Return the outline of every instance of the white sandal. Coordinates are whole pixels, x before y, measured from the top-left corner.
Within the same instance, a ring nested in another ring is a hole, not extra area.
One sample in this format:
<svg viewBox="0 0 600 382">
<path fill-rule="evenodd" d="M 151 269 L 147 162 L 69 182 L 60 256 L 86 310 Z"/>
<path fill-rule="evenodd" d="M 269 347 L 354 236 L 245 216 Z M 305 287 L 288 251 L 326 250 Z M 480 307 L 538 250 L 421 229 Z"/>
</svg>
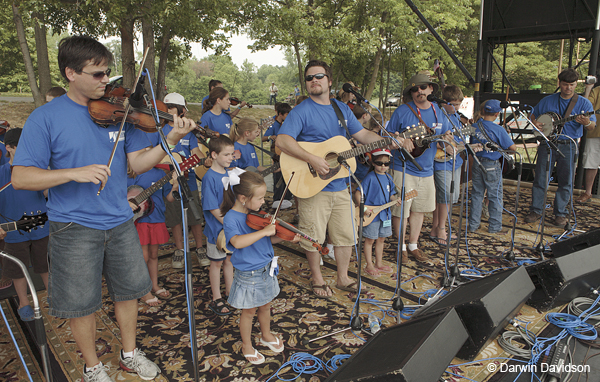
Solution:
<svg viewBox="0 0 600 382">
<path fill-rule="evenodd" d="M 282 342 L 278 337 L 274 335 L 276 339 L 276 341 L 272 342 L 268 342 L 262 339 L 262 336 L 260 339 L 260 343 L 266 346 L 271 350 L 276 353 L 280 353 L 284 350 L 284 346 Z"/>
<path fill-rule="evenodd" d="M 249 362 L 252 364 L 257 365 L 261 364 L 265 362 L 265 357 L 255 349 L 254 350 L 254 354 L 244 354 L 244 356 L 248 362 Z M 255 358 L 258 360 L 253 361 L 249 359 L 249 357 Z"/>
</svg>

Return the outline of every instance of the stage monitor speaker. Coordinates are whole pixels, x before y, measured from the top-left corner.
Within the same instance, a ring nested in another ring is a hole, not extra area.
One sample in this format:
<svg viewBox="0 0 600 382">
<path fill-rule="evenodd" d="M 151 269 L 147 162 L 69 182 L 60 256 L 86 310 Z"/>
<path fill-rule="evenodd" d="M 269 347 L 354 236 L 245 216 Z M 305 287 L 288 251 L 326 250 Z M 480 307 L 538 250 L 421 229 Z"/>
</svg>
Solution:
<svg viewBox="0 0 600 382">
<path fill-rule="evenodd" d="M 600 245 L 600 228 L 598 228 L 584 233 L 550 245 L 550 248 L 552 253 L 552 257 L 557 258 L 590 248 L 596 246 Z M 600 252 L 600 248 L 596 248 L 596 253 Z"/>
<path fill-rule="evenodd" d="M 467 333 L 454 308 L 410 320 L 398 325 L 381 330 L 338 368 L 326 381 L 332 382 L 359 381 L 421 382 L 438 380 L 468 337 Z"/>
<path fill-rule="evenodd" d="M 527 304 L 541 311 L 545 311 L 569 302 L 574 298 L 586 295 L 591 289 L 600 287 L 600 230 L 595 230 L 551 245 L 552 252 L 555 257 L 526 267 L 526 269 L 536 289 L 529 300 Z"/>
<path fill-rule="evenodd" d="M 420 315 L 454 306 L 470 336 L 456 355 L 460 358 L 471 361 L 489 342 L 493 340 L 506 325 L 520 310 L 535 289 L 524 267 L 519 267 L 495 273 L 480 279 L 463 284 L 416 314 Z"/>
</svg>

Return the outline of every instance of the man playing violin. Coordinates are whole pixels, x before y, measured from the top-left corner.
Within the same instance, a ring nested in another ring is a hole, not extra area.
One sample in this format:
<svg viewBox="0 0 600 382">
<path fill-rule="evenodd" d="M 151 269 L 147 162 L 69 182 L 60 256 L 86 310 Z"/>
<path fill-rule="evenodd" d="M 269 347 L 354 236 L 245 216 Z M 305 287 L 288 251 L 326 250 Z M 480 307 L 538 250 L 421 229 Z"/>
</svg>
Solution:
<svg viewBox="0 0 600 382">
<path fill-rule="evenodd" d="M 109 292 L 114 302 L 116 316 L 120 329 L 123 348 L 120 353 L 120 367 L 126 371 L 138 373 L 141 378 L 148 380 L 157 376 L 160 371 L 157 365 L 147 359 L 143 351 L 136 348 L 137 300 L 151 291 L 151 283 L 126 196 L 127 160 L 135 172 L 142 173 L 150 169 L 164 157 L 165 153 L 160 145 L 145 151 L 148 142 L 144 132 L 127 123 L 119 137 L 118 125 L 100 126 L 93 122 L 87 109 L 88 101 L 104 96 L 110 70 L 108 66 L 113 56 L 104 45 L 87 36 L 70 36 L 59 43 L 58 62 L 61 73 L 70 85 L 66 94 L 36 109 L 28 118 L 15 156 L 12 180 L 14 189 L 38 190 L 49 189 L 48 202 L 50 238 L 48 252 L 50 260 L 49 291 L 50 315 L 69 319 L 73 336 L 85 362 L 83 381 L 112 381 L 96 354 L 95 342 L 96 324 L 94 312 L 102 307 L 102 278 L 103 272 Z M 172 147 L 196 126 L 192 120 L 173 115 L 174 127 L 167 137 L 167 143 Z M 119 143 L 111 167 L 106 166 L 115 142 Z M 105 187 L 98 195 L 99 186 Z"/>
<path fill-rule="evenodd" d="M 335 136 L 347 136 L 346 130 L 341 124 L 333 107 L 332 101 L 338 105 L 352 137 L 365 144 L 377 141 L 381 139 L 378 135 L 363 128 L 347 105 L 329 98 L 332 76 L 330 67 L 324 61 L 310 60 L 305 69 L 306 87 L 310 97 L 291 110 L 277 136 L 276 145 L 285 153 L 307 162 L 321 175 L 329 174 L 330 169 L 326 160 L 303 149 L 297 142 L 323 142 Z M 352 215 L 353 207 L 345 179 L 341 178 L 332 181 L 320 192 L 309 198 L 298 198 L 298 206 L 300 218 L 299 229 L 320 242 L 324 242 L 326 229 L 335 248 L 335 255 L 337 267 L 337 288 L 346 291 L 358 292 L 358 285 L 348 277 L 348 269 L 353 246 L 357 238 Z M 326 297 L 332 295 L 332 291 L 323 279 L 319 262 L 320 254 L 312 247 L 301 241 L 301 245 L 305 250 L 312 276 L 312 286 L 314 294 Z"/>
<path fill-rule="evenodd" d="M 566 225 L 568 212 L 567 207 L 571 194 L 575 164 L 575 156 L 576 148 L 571 139 L 576 140 L 582 136 L 584 130 L 593 130 L 596 125 L 596 117 L 594 113 L 590 116 L 578 115 L 574 121 L 566 122 L 560 134 L 555 137 L 558 150 L 564 154 L 564 158 L 552 149 L 551 156 L 550 175 L 556 163 L 558 188 L 556 192 L 554 203 L 554 225 L 562 227 Z M 571 103 L 575 103 L 569 114 L 576 115 L 595 110 L 590 101 L 583 97 L 579 97 L 575 91 L 579 76 L 577 71 L 571 67 L 562 71 L 558 77 L 559 81 L 560 93 L 555 93 L 544 98 L 535 106 L 531 119 L 538 129 L 543 130 L 544 126 L 537 119 L 545 113 L 554 112 L 561 118 L 568 117 L 567 112 Z M 547 180 L 548 156 L 548 146 L 543 140 L 538 149 L 534 181 L 532 189 L 532 201 L 530 212 L 525 218 L 526 223 L 532 223 L 541 219 Z"/>
</svg>

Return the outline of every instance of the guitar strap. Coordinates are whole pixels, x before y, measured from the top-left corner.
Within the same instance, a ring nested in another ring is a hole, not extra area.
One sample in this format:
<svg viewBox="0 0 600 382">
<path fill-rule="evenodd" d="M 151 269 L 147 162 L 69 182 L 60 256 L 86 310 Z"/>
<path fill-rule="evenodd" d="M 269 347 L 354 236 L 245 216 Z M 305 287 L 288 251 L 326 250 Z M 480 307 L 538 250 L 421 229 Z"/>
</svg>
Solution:
<svg viewBox="0 0 600 382">
<path fill-rule="evenodd" d="M 406 103 L 406 104 L 413 113 L 418 119 L 422 125 L 426 127 L 428 133 L 433 134 L 434 134 L 432 131 L 433 129 L 427 125 L 418 113 L 413 109 L 409 103 Z M 433 105 L 432 106 L 433 108 Z"/>
<path fill-rule="evenodd" d="M 353 147 L 356 147 L 352 140 L 352 136 L 350 133 L 345 121 L 345 119 L 339 107 L 335 101 L 336 100 L 331 100 L 331 103 L 340 123 L 344 128 L 345 129 L 347 134 L 347 138 L 351 143 Z"/>
<path fill-rule="evenodd" d="M 487 140 L 489 142 L 498 143 L 491 139 L 484 127 L 484 124 L 480 121 L 476 123 L 478 125 L 480 130 L 482 134 Z"/>
<path fill-rule="evenodd" d="M 573 97 L 572 97 L 563 117 L 564 118 L 569 117 L 571 114 L 577 102 L 578 98 L 579 97 L 577 93 L 574 93 Z"/>
</svg>

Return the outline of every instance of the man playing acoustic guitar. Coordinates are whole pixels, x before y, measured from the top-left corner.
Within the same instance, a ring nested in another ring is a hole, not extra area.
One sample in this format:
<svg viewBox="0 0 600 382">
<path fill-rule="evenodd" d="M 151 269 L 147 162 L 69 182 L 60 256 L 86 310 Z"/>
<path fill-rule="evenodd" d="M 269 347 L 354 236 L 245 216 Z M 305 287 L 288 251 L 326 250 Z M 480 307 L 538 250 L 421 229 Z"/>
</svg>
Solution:
<svg viewBox="0 0 600 382">
<path fill-rule="evenodd" d="M 292 109 L 282 126 L 275 144 L 285 153 L 309 164 L 319 175 L 324 176 L 330 173 L 330 166 L 324 158 L 313 154 L 300 146 L 298 142 L 323 142 L 336 136 L 343 136 L 349 138 L 332 105 L 333 101 L 338 105 L 350 134 L 360 142 L 366 144 L 381 140 L 378 135 L 363 128 L 347 105 L 329 98 L 332 77 L 330 67 L 324 61 L 310 60 L 305 69 L 306 87 L 310 97 Z M 298 199 L 298 205 L 300 218 L 299 229 L 320 242 L 324 242 L 326 229 L 334 246 L 337 268 L 337 288 L 346 291 L 357 292 L 359 286 L 348 277 L 348 269 L 353 246 L 356 241 L 356 233 L 351 213 L 353 209 L 351 198 L 346 185 L 347 177 L 333 180 L 314 196 Z M 319 263 L 319 254 L 313 247 L 300 242 L 305 250 L 312 276 L 312 291 L 319 296 L 327 297 L 332 295 L 332 291 L 323 279 Z M 401 145 L 403 140 L 399 139 Z"/>
</svg>

